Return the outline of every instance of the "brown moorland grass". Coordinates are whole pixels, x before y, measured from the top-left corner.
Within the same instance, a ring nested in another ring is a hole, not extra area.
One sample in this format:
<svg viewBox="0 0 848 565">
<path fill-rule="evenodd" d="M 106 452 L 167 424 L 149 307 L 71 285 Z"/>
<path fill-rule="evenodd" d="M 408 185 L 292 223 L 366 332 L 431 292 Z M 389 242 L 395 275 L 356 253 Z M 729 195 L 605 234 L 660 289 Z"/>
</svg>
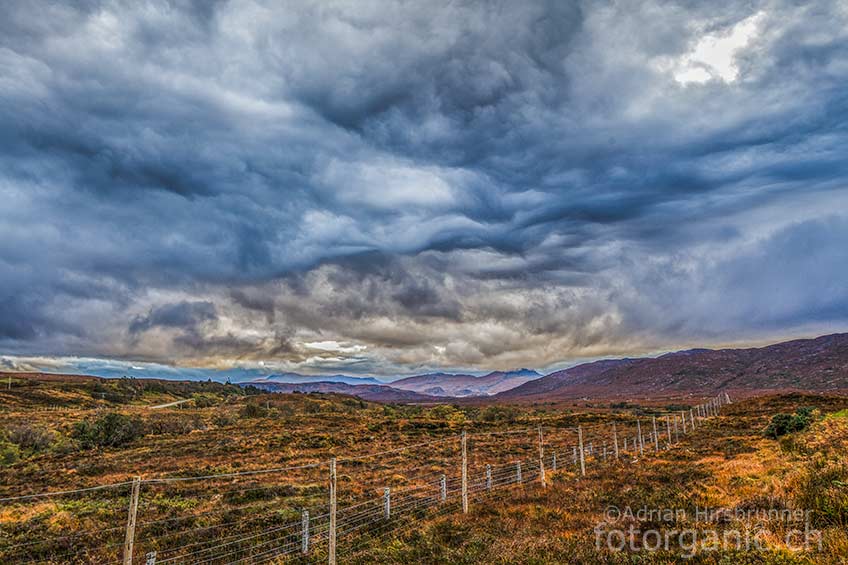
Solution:
<svg viewBox="0 0 848 565">
<path fill-rule="evenodd" d="M 471 432 L 471 471 L 479 478 L 484 462 L 506 463 L 516 456 L 533 459 L 535 425 L 543 424 L 550 449 L 575 441 L 570 428 L 580 423 L 599 450 L 608 437 L 591 433 L 592 425 L 619 422 L 622 436 L 633 434 L 626 426 L 633 413 L 663 412 L 663 406 L 528 406 L 491 409 L 485 406 L 385 406 L 337 395 L 245 395 L 243 390 L 205 384 L 140 390 L 138 383 L 60 382 L 53 381 L 18 387 L 0 398 L 2 433 L 23 424 L 50 435 L 49 446 L 18 450 L 17 460 L 3 466 L 0 497 L 127 481 L 136 475 L 152 480 L 312 464 L 316 467 L 260 475 L 145 485 L 140 506 L 139 549 L 157 548 L 162 556 L 179 556 L 178 546 L 200 551 L 213 541 L 280 529 L 299 518 L 301 508 L 310 508 L 315 517 L 326 511 L 326 461 L 330 456 L 346 457 L 381 452 L 420 443 L 426 445 L 376 457 L 342 460 L 339 466 L 340 502 L 363 505 L 388 486 L 401 492 L 457 466 L 459 430 Z M 777 563 L 838 562 L 846 556 L 844 472 L 846 399 L 796 394 L 744 401 L 727 407 L 722 415 L 683 439 L 676 448 L 637 462 L 631 454 L 621 464 L 589 465 L 589 477 L 578 479 L 573 465 L 562 465 L 545 490 L 532 483 L 472 501 L 471 514 L 438 516 L 418 511 L 351 539 L 340 539 L 342 562 L 501 563 L 670 563 L 679 561 L 680 548 L 650 553 L 596 549 L 593 531 L 607 506 L 685 509 L 690 516 L 697 508 L 815 507 L 814 524 L 823 530 L 823 552 L 812 555 L 788 551 L 781 542 L 784 526 L 771 528 L 769 553 L 721 551 L 699 553 L 690 561 L 709 563 Z M 98 562 L 119 556 L 129 490 L 125 484 L 112 491 L 42 500 L 0 509 L 0 549 L 50 538 L 52 543 L 27 545 L 13 556 L 55 562 Z M 80 422 L 91 422 L 114 412 L 138 423 L 140 433 L 118 447 L 83 447 L 77 434 Z M 777 441 L 761 435 L 772 414 L 817 406 L 817 418 L 811 429 Z M 185 398 L 193 399 L 181 407 L 153 410 L 148 406 Z M 494 432 L 525 428 L 528 434 L 501 435 Z M 687 524 L 647 523 L 662 530 Z M 457 511 L 455 504 L 444 507 L 444 513 Z M 741 524 L 721 522 L 722 530 Z"/>
</svg>

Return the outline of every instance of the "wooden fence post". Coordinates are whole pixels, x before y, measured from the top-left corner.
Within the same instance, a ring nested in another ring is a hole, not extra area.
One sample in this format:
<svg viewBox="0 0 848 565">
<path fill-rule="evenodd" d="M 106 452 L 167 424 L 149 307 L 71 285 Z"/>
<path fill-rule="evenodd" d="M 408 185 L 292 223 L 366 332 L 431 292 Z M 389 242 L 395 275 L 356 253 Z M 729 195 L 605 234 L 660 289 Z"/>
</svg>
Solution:
<svg viewBox="0 0 848 565">
<path fill-rule="evenodd" d="M 302 537 L 301 544 L 301 552 L 303 555 L 307 555 L 309 551 L 309 529 L 310 525 L 309 520 L 309 514 L 308 510 L 302 510 L 301 537 Z"/>
<path fill-rule="evenodd" d="M 336 459 L 335 457 L 330 460 L 330 481 L 329 485 L 330 507 L 329 525 L 328 552 L 329 565 L 336 565 L 336 485 L 337 481 L 336 470 Z"/>
<path fill-rule="evenodd" d="M 581 476 L 585 476 L 585 466 L 584 449 L 583 440 L 582 427 L 578 425 L 578 436 L 579 450 L 580 464 Z"/>
<path fill-rule="evenodd" d="M 556 452 L 552 452 L 552 471 L 555 472 L 557 471 L 557 456 Z"/>
<path fill-rule="evenodd" d="M 462 503 L 462 507 L 463 513 L 468 513 L 468 494 L 467 471 L 468 471 L 467 464 L 467 434 L 463 429 L 461 438 L 462 456 L 462 464 L 461 477 L 462 483 L 461 487 Z"/>
<path fill-rule="evenodd" d="M 490 464 L 486 464 L 486 490 L 491 490 L 492 488 L 492 471 L 491 466 Z"/>
<path fill-rule="evenodd" d="M 666 415 L 665 420 L 666 420 L 667 428 L 667 436 L 669 448 L 672 443 L 672 437 L 670 420 L 669 415 Z"/>
<path fill-rule="evenodd" d="M 386 520 L 390 519 L 391 515 L 391 500 L 390 487 L 385 487 L 383 495 L 383 508 L 384 512 L 383 513 Z"/>
<path fill-rule="evenodd" d="M 516 465 L 516 480 L 518 484 L 522 484 L 522 475 L 521 462 L 517 460 Z"/>
<path fill-rule="evenodd" d="M 690 409 L 690 421 L 693 432 L 695 428 L 696 427 L 695 422 L 694 414 L 692 409 Z"/>
<path fill-rule="evenodd" d="M 643 436 L 641 430 L 641 423 L 637 418 L 637 432 L 639 451 L 640 457 L 644 457 L 644 445 Z"/>
<path fill-rule="evenodd" d="M 654 442 L 655 452 L 659 452 L 658 434 L 657 427 L 656 416 L 653 416 L 653 436 Z"/>
<path fill-rule="evenodd" d="M 543 488 L 546 488 L 546 480 L 544 462 L 544 453 L 543 440 L 542 427 L 540 424 L 538 427 L 538 449 L 539 455 L 540 477 L 540 482 Z"/>
<path fill-rule="evenodd" d="M 447 492 L 446 475 L 442 474 L 440 478 L 440 496 L 441 502 L 445 502 L 447 499 Z"/>
<path fill-rule="evenodd" d="M 681 411 L 681 415 L 682 429 L 684 436 L 687 432 L 687 430 L 685 416 L 685 411 Z"/>
<path fill-rule="evenodd" d="M 131 493 L 128 514 L 123 555 L 123 561 L 124 565 L 132 565 L 133 559 L 133 554 L 135 531 L 140 489 L 140 477 L 135 477 L 132 482 Z"/>
<path fill-rule="evenodd" d="M 619 447 L 617 431 L 616 423 L 614 422 L 613 421 L 614 451 L 616 460 L 620 459 L 619 458 Z M 626 445 L 625 448 L 626 450 Z"/>
</svg>

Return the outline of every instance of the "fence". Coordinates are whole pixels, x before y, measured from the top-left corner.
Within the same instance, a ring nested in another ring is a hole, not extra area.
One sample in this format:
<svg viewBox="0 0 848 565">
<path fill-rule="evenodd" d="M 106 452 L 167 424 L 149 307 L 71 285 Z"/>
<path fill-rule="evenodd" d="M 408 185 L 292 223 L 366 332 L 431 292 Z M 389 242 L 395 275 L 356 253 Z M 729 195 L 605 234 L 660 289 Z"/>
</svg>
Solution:
<svg viewBox="0 0 848 565">
<path fill-rule="evenodd" d="M 652 453 L 671 448 L 682 436 L 696 430 L 704 419 L 714 416 L 731 399 L 725 394 L 684 411 L 575 427 L 543 427 L 455 435 L 375 453 L 310 462 L 295 466 L 230 473 L 199 473 L 195 476 L 141 479 L 63 492 L 27 494 L 0 499 L 0 563 L 119 563 L 221 565 L 280 561 L 333 563 L 354 556 L 409 525 L 450 513 L 467 512 L 474 502 L 508 493 L 511 487 L 533 484 L 545 487 L 553 473 L 570 473 L 579 478 L 594 467 L 619 461 L 639 462 Z"/>
</svg>

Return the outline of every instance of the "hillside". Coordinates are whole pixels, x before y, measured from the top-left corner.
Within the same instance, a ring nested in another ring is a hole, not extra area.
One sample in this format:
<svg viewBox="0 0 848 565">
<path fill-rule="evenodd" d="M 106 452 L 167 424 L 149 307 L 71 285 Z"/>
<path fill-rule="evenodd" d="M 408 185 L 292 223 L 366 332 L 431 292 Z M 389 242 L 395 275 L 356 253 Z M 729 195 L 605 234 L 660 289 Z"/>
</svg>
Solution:
<svg viewBox="0 0 848 565">
<path fill-rule="evenodd" d="M 439 398 L 421 394 L 411 391 L 397 389 L 386 385 L 371 385 L 367 384 L 355 385 L 338 382 L 282 383 L 255 381 L 247 384 L 266 391 L 278 393 L 332 393 L 349 395 L 373 402 L 388 403 L 424 403 L 441 402 Z"/>
<path fill-rule="evenodd" d="M 793 340 L 759 348 L 710 350 L 702 349 L 675 352 L 654 358 L 607 360 L 584 364 L 554 373 L 499 394 L 495 398 L 500 401 L 553 401 L 586 398 L 630 398 L 704 396 L 723 391 L 744 396 L 765 392 L 791 391 L 834 392 L 848 391 L 848 334 L 834 334 L 812 339 Z"/>
<path fill-rule="evenodd" d="M 450 396 L 454 397 L 483 396 L 496 394 L 535 380 L 541 377 L 540 373 L 527 369 L 521 369 L 512 371 L 495 371 L 482 376 L 463 374 L 434 373 L 404 378 L 390 383 L 392 388 L 407 390 L 434 396 Z"/>
</svg>

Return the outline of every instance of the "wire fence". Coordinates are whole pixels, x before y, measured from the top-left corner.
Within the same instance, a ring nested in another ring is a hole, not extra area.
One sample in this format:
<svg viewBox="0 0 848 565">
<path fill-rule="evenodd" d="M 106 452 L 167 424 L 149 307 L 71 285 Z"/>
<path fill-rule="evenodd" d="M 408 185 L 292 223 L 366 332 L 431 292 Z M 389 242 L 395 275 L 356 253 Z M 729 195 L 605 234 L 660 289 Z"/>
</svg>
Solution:
<svg viewBox="0 0 848 565">
<path fill-rule="evenodd" d="M 378 452 L 306 463 L 302 465 L 228 473 L 145 479 L 57 492 L 25 494 L 0 499 L 0 563 L 120 563 L 218 565 L 291 562 L 300 563 L 335 562 L 355 556 L 420 521 L 468 510 L 475 502 L 507 494 L 511 488 L 532 484 L 545 485 L 555 473 L 570 473 L 580 478 L 601 465 L 639 462 L 654 453 L 671 448 L 731 400 L 724 394 L 686 411 L 627 418 L 575 427 L 553 426 L 459 434 Z"/>
</svg>

